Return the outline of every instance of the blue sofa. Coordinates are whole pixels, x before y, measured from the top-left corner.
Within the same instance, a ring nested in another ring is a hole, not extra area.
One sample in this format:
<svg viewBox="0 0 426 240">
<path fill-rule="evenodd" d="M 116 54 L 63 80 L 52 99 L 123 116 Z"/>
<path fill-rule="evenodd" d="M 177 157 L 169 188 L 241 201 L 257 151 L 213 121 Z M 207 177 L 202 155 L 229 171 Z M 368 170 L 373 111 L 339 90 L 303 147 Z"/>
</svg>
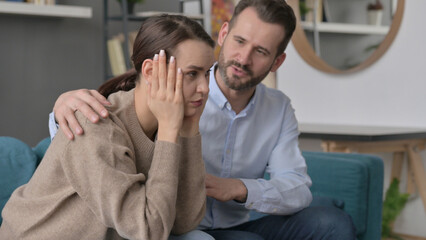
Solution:
<svg viewBox="0 0 426 240">
<path fill-rule="evenodd" d="M 313 183 L 311 188 L 314 198 L 312 205 L 319 205 L 332 204 L 337 207 L 341 208 L 351 216 L 357 229 L 357 238 L 360 240 L 379 240 L 381 232 L 381 222 L 383 179 L 383 163 L 381 159 L 375 156 L 362 154 L 330 153 L 311 152 L 302 152 L 305 158 L 308 166 L 308 172 L 312 179 Z M 0 212 L 13 191 L 19 186 L 28 182 L 42 158 L 50 143 L 50 138 L 43 139 L 36 147 L 32 148 L 23 142 L 17 139 L 9 137 L 0 137 Z M 262 216 L 260 213 L 252 212 L 252 219 Z M 0 225 L 3 220 L 0 216 Z"/>
</svg>

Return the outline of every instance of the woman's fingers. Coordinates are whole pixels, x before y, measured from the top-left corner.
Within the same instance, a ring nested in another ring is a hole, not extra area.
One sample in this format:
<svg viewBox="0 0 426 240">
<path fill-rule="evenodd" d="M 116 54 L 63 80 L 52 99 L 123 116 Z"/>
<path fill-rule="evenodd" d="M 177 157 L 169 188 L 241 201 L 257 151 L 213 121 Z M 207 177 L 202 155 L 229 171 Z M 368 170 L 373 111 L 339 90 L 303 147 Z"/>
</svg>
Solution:
<svg viewBox="0 0 426 240">
<path fill-rule="evenodd" d="M 158 73 L 159 85 L 159 89 L 166 89 L 167 83 L 167 75 L 166 58 L 165 51 L 163 50 L 161 50 L 159 56 L 159 62 Z"/>
<path fill-rule="evenodd" d="M 156 93 L 159 87 L 158 79 L 159 63 L 159 55 L 157 54 L 155 54 L 153 60 L 153 65 L 151 87 L 151 95 L 153 91 L 155 93 Z"/>
<path fill-rule="evenodd" d="M 172 55 L 170 58 L 168 70 L 167 76 L 168 74 L 167 85 L 167 93 L 173 100 L 174 91 L 175 93 L 176 71 L 176 64 L 175 59 Z"/>
<path fill-rule="evenodd" d="M 177 73 L 176 79 L 175 92 L 175 97 L 179 100 L 183 101 L 183 94 L 182 90 L 183 86 L 183 74 L 181 68 L 178 68 Z"/>
</svg>

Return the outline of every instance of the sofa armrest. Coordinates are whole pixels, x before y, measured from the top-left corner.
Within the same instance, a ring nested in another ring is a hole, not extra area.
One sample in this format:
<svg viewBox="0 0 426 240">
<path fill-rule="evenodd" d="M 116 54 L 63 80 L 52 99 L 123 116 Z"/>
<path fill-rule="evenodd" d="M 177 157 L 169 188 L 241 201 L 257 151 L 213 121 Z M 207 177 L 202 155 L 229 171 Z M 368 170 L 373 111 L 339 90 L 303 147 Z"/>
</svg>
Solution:
<svg viewBox="0 0 426 240">
<path fill-rule="evenodd" d="M 375 156 L 363 154 L 331 153 L 312 152 L 303 152 L 308 168 L 308 173 L 312 179 L 313 184 L 311 190 L 314 196 L 322 196 L 344 201 L 344 209 L 352 218 L 357 230 L 358 239 L 380 239 L 381 231 L 381 214 L 383 194 L 383 163 L 381 159 Z"/>
</svg>

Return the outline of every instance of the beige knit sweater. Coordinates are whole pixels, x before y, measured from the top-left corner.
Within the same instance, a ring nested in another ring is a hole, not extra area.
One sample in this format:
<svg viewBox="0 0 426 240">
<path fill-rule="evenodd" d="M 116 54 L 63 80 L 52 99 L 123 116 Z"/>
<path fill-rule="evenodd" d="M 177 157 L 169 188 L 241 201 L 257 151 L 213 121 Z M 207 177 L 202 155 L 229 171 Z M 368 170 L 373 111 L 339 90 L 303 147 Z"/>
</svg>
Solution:
<svg viewBox="0 0 426 240">
<path fill-rule="evenodd" d="M 110 117 L 94 125 L 81 114 L 76 115 L 86 133 L 82 136 L 76 136 L 75 140 L 70 141 L 59 131 L 29 183 L 17 189 L 7 203 L 2 213 L 3 221 L 0 231 L 0 240 L 23 239 L 62 239 L 91 239 L 167 239 L 170 233 L 181 234 L 194 229 L 202 219 L 205 211 L 205 191 L 204 180 L 205 172 L 201 154 L 201 136 L 179 139 L 179 144 L 161 141 L 152 142 L 144 133 L 137 119 L 134 103 L 134 91 L 118 92 L 108 98 L 114 104 L 110 108 Z"/>
</svg>

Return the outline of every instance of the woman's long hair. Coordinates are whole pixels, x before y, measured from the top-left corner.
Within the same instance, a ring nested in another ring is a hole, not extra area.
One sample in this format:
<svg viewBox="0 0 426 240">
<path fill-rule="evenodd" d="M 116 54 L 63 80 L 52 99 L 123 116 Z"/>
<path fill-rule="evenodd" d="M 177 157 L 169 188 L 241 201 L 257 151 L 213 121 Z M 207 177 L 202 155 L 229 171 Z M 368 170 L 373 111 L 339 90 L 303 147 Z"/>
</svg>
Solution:
<svg viewBox="0 0 426 240">
<path fill-rule="evenodd" d="M 115 77 L 109 80 L 99 87 L 98 91 L 104 96 L 106 97 L 115 92 L 122 90 L 127 91 L 134 88 L 139 78 L 142 64 L 146 59 L 150 59 L 161 50 L 165 50 L 167 56 L 173 55 L 176 46 L 180 43 L 186 40 L 199 40 L 204 42 L 213 48 L 215 44 L 211 37 L 207 34 L 203 28 L 199 23 L 184 16 L 178 15 L 169 15 L 165 14 L 160 16 L 150 18 L 143 22 L 139 30 L 134 43 L 133 48 L 132 60 L 134 68 L 121 75 Z"/>
</svg>

